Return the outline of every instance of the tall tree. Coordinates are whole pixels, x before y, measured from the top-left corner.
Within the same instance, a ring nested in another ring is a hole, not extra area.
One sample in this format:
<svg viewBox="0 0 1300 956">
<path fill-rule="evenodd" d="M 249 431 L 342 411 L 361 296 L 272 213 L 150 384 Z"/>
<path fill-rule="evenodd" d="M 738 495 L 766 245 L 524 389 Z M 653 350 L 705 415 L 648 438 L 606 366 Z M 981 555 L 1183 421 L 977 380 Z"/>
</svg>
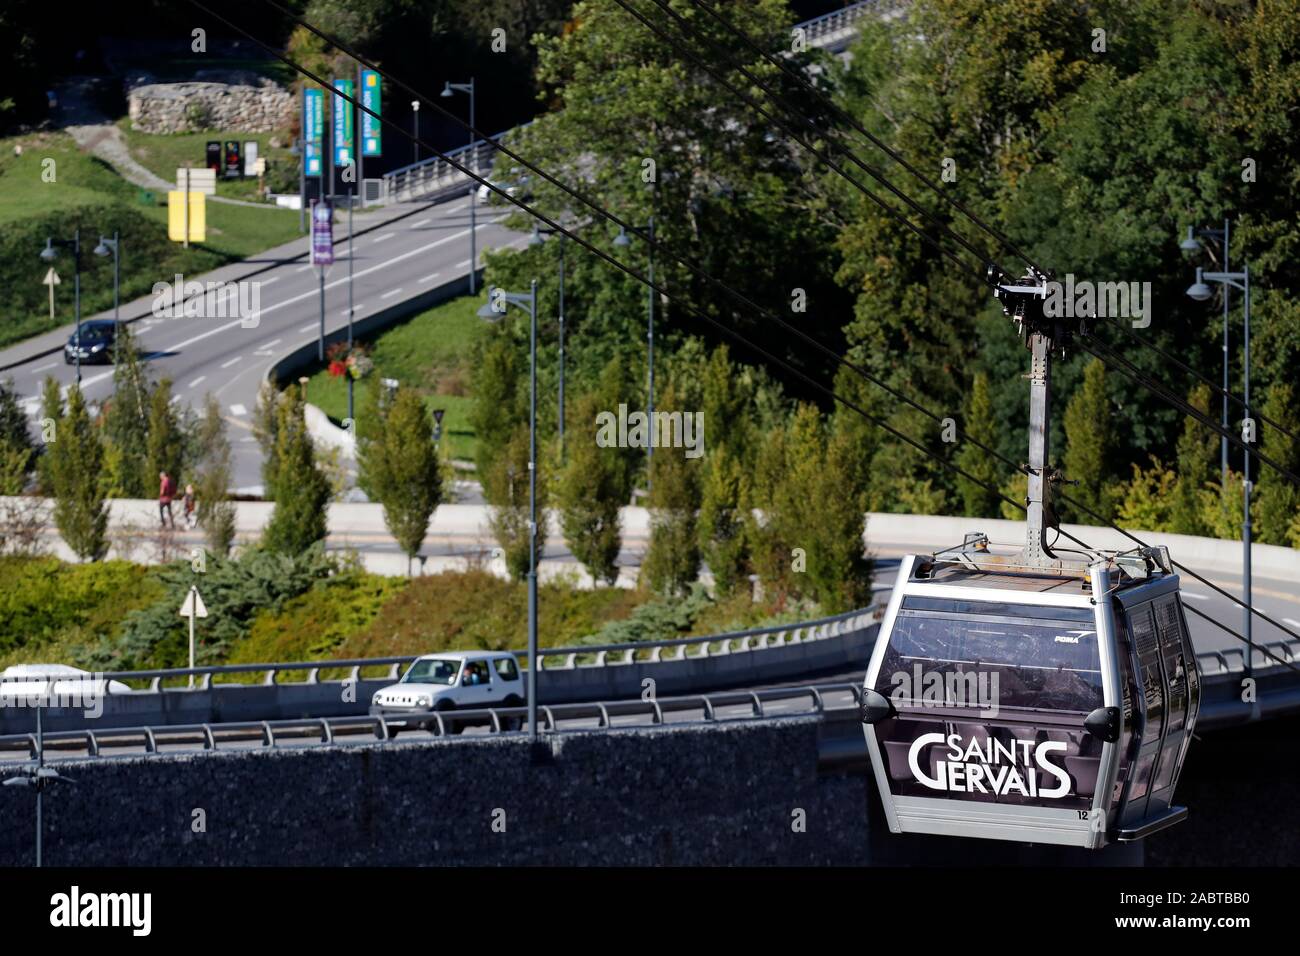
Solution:
<svg viewBox="0 0 1300 956">
<path fill-rule="evenodd" d="M 104 451 L 98 431 L 91 420 L 80 388 L 74 384 L 67 392 L 66 411 L 57 419 L 54 440 L 48 444 L 49 475 L 54 501 L 54 519 L 61 536 L 70 549 L 83 560 L 98 560 L 106 554 L 108 510 L 103 489 L 103 467 Z"/>
<path fill-rule="evenodd" d="M 28 429 L 27 418 L 18 403 L 12 379 L 0 383 L 0 495 L 18 495 L 25 489 L 29 475 L 35 465 L 37 451 Z"/>
<path fill-rule="evenodd" d="M 1300 491 L 1290 479 L 1269 465 L 1258 463 L 1256 511 L 1253 517 L 1260 542 L 1283 545 L 1290 544 L 1290 528 L 1300 514 Z M 1296 474 L 1300 474 L 1300 442 L 1264 421 L 1258 421 L 1256 425 L 1260 436 L 1259 451 L 1274 462 Z M 1278 423 L 1293 435 L 1300 435 L 1300 417 L 1295 406 L 1295 390 L 1290 382 L 1280 380 L 1270 385 L 1262 411 L 1264 416 Z"/>
<path fill-rule="evenodd" d="M 275 506 L 262 539 L 263 546 L 269 550 L 288 555 L 300 554 L 327 536 L 327 506 L 331 493 L 328 481 L 316 464 L 314 448 L 306 427 L 303 398 L 296 386 L 290 386 L 284 393 L 278 405 L 276 431 Z"/>
<path fill-rule="evenodd" d="M 1214 475 L 1214 465 L 1218 458 L 1220 441 L 1216 435 L 1191 417 L 1186 417 L 1176 448 L 1176 477 L 1169 509 L 1170 530 L 1176 533 L 1191 535 L 1204 535 L 1210 532 L 1203 503 L 1204 494 Z M 1211 394 L 1207 385 L 1197 385 L 1188 394 L 1188 403 L 1204 414 L 1208 414 Z"/>
<path fill-rule="evenodd" d="M 261 472 L 263 484 L 263 497 L 268 500 L 276 500 L 277 480 L 279 469 L 279 440 L 280 406 L 282 402 L 282 395 L 272 383 L 264 381 L 259 390 L 253 417 L 253 429 L 262 457 Z"/>
<path fill-rule="evenodd" d="M 996 491 L 1001 484 L 1001 470 L 992 455 L 973 444 L 978 442 L 989 448 L 996 448 L 996 426 L 990 398 L 988 375 L 982 371 L 976 373 L 973 379 L 962 430 L 962 442 L 956 456 L 956 463 L 977 481 L 958 474 L 956 482 L 967 516 L 995 518 L 999 513 L 1000 499 Z"/>
<path fill-rule="evenodd" d="M 159 474 L 165 471 L 180 485 L 184 466 L 185 438 L 173 400 L 171 380 L 163 378 L 152 390 L 149 396 L 148 415 L 148 432 L 146 454 L 146 476 L 152 476 L 151 487 L 156 490 Z"/>
<path fill-rule="evenodd" d="M 704 478 L 698 525 L 698 533 L 701 553 L 713 576 L 715 593 L 720 597 L 726 597 L 736 592 L 747 571 L 748 551 L 745 533 L 749 496 L 748 483 L 739 461 L 723 447 L 709 452 L 709 464 Z"/>
<path fill-rule="evenodd" d="M 151 405 L 151 383 L 140 358 L 135 336 L 128 325 L 123 325 L 114 345 L 113 394 L 107 405 L 103 425 L 107 448 L 108 470 L 112 493 L 118 497 L 143 498 L 152 496 L 157 488 L 157 469 L 150 474 L 151 464 L 148 460 Z"/>
<path fill-rule="evenodd" d="M 490 526 L 504 554 L 508 572 L 516 581 L 526 579 L 530 561 L 529 539 L 530 503 L 529 459 L 530 439 L 528 425 L 520 424 L 510 439 L 495 457 L 491 467 L 484 477 L 484 493 L 492 508 Z M 546 515 L 547 487 L 539 448 L 536 482 L 537 523 L 536 560 L 539 564 L 545 547 L 547 522 Z"/>
<path fill-rule="evenodd" d="M 372 488 L 383 507 L 385 524 L 408 558 L 408 577 L 410 572 L 410 561 L 419 551 L 425 537 L 431 517 L 442 500 L 443 485 L 438 452 L 433 440 L 433 422 L 417 391 L 409 389 L 399 389 L 394 401 L 384 407 L 377 437 L 360 443 L 358 463 L 367 488 Z"/>
<path fill-rule="evenodd" d="M 196 484 L 198 522 L 204 531 L 209 549 L 222 558 L 227 556 L 234 541 L 236 526 L 236 506 L 228 497 L 232 476 L 231 450 L 220 405 L 214 396 L 207 394 L 204 413 L 199 423 L 197 444 L 199 451 Z"/>
<path fill-rule="evenodd" d="M 560 471 L 556 485 L 556 503 L 563 535 L 571 551 L 596 582 L 614 583 L 618 576 L 617 559 L 621 545 L 620 507 L 626 503 L 626 472 L 619 449 L 598 447 L 594 425 L 603 402 L 597 393 L 588 393 L 575 402 L 574 426 L 566 438 L 566 459 Z"/>
<path fill-rule="evenodd" d="M 1093 359 L 1085 368 L 1083 381 L 1068 403 L 1064 418 L 1066 444 L 1063 460 L 1065 477 L 1079 485 L 1070 488 L 1066 494 L 1101 517 L 1095 518 L 1062 501 L 1058 511 L 1072 519 L 1088 523 L 1110 520 L 1109 470 L 1113 431 L 1110 401 L 1107 394 L 1105 367 L 1099 359 Z"/>
<path fill-rule="evenodd" d="M 475 400 L 469 415 L 477 440 L 476 464 L 485 473 L 491 470 L 496 457 L 511 439 L 519 421 L 528 414 L 521 404 L 525 396 L 519 382 L 526 382 L 527 369 L 520 363 L 517 350 L 510 337 L 509 323 L 503 322 L 492 334 L 484 336 L 477 345 L 471 377 Z"/>
<path fill-rule="evenodd" d="M 697 513 L 700 503 L 700 484 L 701 458 L 687 459 L 684 448 L 657 447 L 651 465 L 652 480 L 648 506 L 650 514 L 650 541 L 642 569 L 651 588 L 662 594 L 676 596 L 684 595 L 699 575 L 700 555 L 696 526 Z M 663 412 L 681 414 L 675 391 L 671 385 L 661 395 L 662 406 L 656 409 L 656 416 Z"/>
</svg>

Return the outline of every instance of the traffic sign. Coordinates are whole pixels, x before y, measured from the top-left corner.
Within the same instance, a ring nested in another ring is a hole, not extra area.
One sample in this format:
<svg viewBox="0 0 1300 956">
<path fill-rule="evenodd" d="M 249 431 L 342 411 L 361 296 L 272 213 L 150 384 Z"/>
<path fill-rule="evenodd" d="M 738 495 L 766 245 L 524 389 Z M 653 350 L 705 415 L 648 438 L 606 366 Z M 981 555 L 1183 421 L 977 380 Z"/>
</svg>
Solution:
<svg viewBox="0 0 1300 956">
<path fill-rule="evenodd" d="M 53 320 L 55 315 L 54 287 L 62 282 L 54 268 L 50 267 L 41 283 L 47 285 L 49 289 L 49 303 L 50 319 Z"/>
<path fill-rule="evenodd" d="M 333 264 L 332 205 L 328 201 L 312 200 L 311 262 L 313 266 L 328 266 Z"/>
<path fill-rule="evenodd" d="M 192 586 L 187 593 L 179 612 L 179 616 L 188 617 L 206 618 L 208 614 L 206 607 L 196 586 Z"/>
<path fill-rule="evenodd" d="M 216 195 L 216 171 L 208 168 L 200 169 L 180 167 L 176 171 L 176 185 L 180 191 L 185 191 L 188 182 L 188 190 L 192 193 L 201 193 L 207 195 Z"/>
</svg>

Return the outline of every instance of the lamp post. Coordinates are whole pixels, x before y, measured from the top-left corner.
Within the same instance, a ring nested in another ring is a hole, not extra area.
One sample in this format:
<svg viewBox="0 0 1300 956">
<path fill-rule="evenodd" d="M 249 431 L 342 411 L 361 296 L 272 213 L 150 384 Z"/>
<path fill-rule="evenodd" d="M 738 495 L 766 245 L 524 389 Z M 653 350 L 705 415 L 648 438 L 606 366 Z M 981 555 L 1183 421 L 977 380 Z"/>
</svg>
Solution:
<svg viewBox="0 0 1300 956">
<path fill-rule="evenodd" d="M 1199 252 L 1201 247 L 1198 238 L 1212 239 L 1221 249 L 1221 259 L 1222 269 L 1226 272 L 1229 268 L 1229 252 L 1230 220 L 1224 219 L 1223 229 L 1187 227 L 1187 235 L 1180 245 L 1180 249 L 1189 254 Z M 1229 391 L 1229 289 L 1225 286 L 1223 292 L 1222 387 L 1223 391 L 1222 400 L 1221 423 L 1224 430 L 1228 429 L 1229 415 L 1228 395 Z M 1225 435 L 1221 439 L 1221 470 L 1222 480 L 1226 480 L 1228 468 L 1228 442 Z"/>
<path fill-rule="evenodd" d="M 565 315 L 565 233 L 553 228 L 541 228 L 534 225 L 529 244 L 535 247 L 542 244 L 544 235 L 558 234 L 559 250 L 558 291 L 558 354 L 559 368 L 558 401 L 558 439 L 562 455 L 564 448 L 565 402 L 565 349 L 564 345 Z"/>
<path fill-rule="evenodd" d="M 1197 301 L 1207 301 L 1213 293 L 1207 281 L 1224 285 L 1225 297 L 1228 286 L 1243 292 L 1244 335 L 1243 340 L 1244 403 L 1248 415 L 1253 416 L 1249 408 L 1250 398 L 1250 292 L 1248 265 L 1240 272 L 1217 271 L 1207 272 L 1198 267 L 1196 271 L 1196 281 L 1187 291 L 1188 296 Z M 1252 584 L 1251 551 L 1252 530 L 1250 509 L 1252 492 L 1250 447 L 1254 439 L 1253 429 L 1243 455 L 1243 587 L 1245 608 L 1244 613 L 1243 636 L 1247 644 L 1245 674 L 1249 678 L 1253 669 L 1251 641 L 1252 629 Z"/>
<path fill-rule="evenodd" d="M 654 240 L 654 217 L 650 216 L 645 227 L 649 244 L 648 254 L 647 325 L 647 422 L 649 429 L 649 439 L 647 443 L 647 493 L 652 489 L 652 461 L 655 429 L 654 424 L 654 297 L 655 299 L 653 246 Z M 615 247 L 630 247 L 631 241 L 625 229 L 621 228 L 613 243 Z"/>
<path fill-rule="evenodd" d="M 76 341 L 77 345 L 74 355 L 76 374 L 76 382 L 80 387 L 81 379 L 81 314 L 80 291 L 80 254 L 79 229 L 75 229 L 72 240 L 55 239 L 47 237 L 46 247 L 39 254 L 43 261 L 52 263 L 58 256 L 57 248 L 66 247 L 72 250 L 74 261 L 74 304 L 76 327 Z"/>
<path fill-rule="evenodd" d="M 445 98 L 450 98 L 457 92 L 466 92 L 469 98 L 470 153 L 468 157 L 468 165 L 474 172 L 478 171 L 476 143 L 474 130 L 476 126 L 475 89 L 475 81 L 472 76 L 468 83 L 456 83 L 446 82 L 440 95 Z M 471 248 L 469 286 L 469 292 L 472 296 L 476 291 L 476 278 L 475 271 L 477 267 L 476 242 L 476 183 L 472 179 L 469 190 L 470 226 L 470 244 Z"/>
<path fill-rule="evenodd" d="M 412 140 L 413 152 L 413 165 L 418 162 L 418 154 L 419 144 L 418 140 L 419 134 L 419 124 L 418 117 L 420 104 L 419 100 L 412 100 L 411 105 L 413 116 L 413 136 Z"/>
<path fill-rule="evenodd" d="M 99 242 L 93 251 L 95 255 L 102 257 L 112 254 L 114 262 L 114 306 L 115 340 L 120 331 L 119 302 L 120 294 L 120 233 L 115 231 L 114 237 L 110 240 L 101 235 Z"/>
<path fill-rule="evenodd" d="M 528 617 L 528 675 L 527 708 L 531 742 L 535 748 L 539 740 L 537 714 L 538 635 L 537 630 L 537 568 L 536 447 L 536 410 L 537 280 L 533 279 L 528 293 L 512 293 L 497 289 L 489 289 L 488 302 L 478 310 L 478 316 L 490 321 L 499 321 L 510 304 L 528 308 L 530 319 L 530 424 L 529 497 L 530 516 L 529 527 Z"/>
</svg>

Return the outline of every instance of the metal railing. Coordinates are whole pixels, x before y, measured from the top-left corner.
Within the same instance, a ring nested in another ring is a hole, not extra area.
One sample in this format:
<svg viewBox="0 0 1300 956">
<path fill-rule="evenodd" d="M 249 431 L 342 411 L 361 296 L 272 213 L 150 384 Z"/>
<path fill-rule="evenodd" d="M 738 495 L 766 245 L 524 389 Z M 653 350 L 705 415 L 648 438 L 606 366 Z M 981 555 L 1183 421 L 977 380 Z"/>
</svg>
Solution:
<svg viewBox="0 0 1300 956">
<path fill-rule="evenodd" d="M 306 746 L 394 741 L 411 717 L 373 715 L 212 724 L 166 725 L 50 732 L 43 734 L 45 760 L 190 754 L 226 750 L 269 750 L 290 743 Z M 791 716 L 853 716 L 861 700 L 861 686 L 850 683 L 830 683 L 749 691 L 734 691 L 656 699 L 546 705 L 538 707 L 540 730 L 549 733 L 726 723 Z M 437 711 L 419 717 L 427 726 L 418 732 L 440 737 L 455 736 L 471 729 L 490 734 L 526 734 L 526 707 Z M 35 733 L 0 735 L 0 766 L 19 764 L 13 755 L 25 754 L 35 760 L 37 741 Z"/>
<path fill-rule="evenodd" d="M 777 625 L 713 635 L 628 643 L 539 649 L 539 670 L 552 671 L 591 667 L 617 667 L 639 660 L 657 663 L 762 650 L 834 638 L 878 620 L 882 607 L 874 602 L 869 607 L 795 624 Z M 190 668 L 137 670 L 87 675 L 56 675 L 49 678 L 26 676 L 0 678 L 0 683 L 30 683 L 45 680 L 74 683 L 87 680 L 131 682 L 148 681 L 148 686 L 135 693 L 163 692 L 163 682 L 185 681 L 187 686 L 165 688 L 169 692 L 204 691 L 214 687 L 213 677 L 261 674 L 260 685 L 277 685 L 282 674 L 306 673 L 302 683 L 319 684 L 321 671 L 345 671 L 342 681 L 360 681 L 362 669 L 387 667 L 386 679 L 397 680 L 403 667 L 423 655 L 400 655 L 380 657 L 309 661 L 212 665 Z M 512 650 L 522 666 L 527 664 L 527 650 Z M 193 688 L 187 685 L 193 676 Z"/>
<path fill-rule="evenodd" d="M 857 22 L 867 16 L 891 12 L 904 5 L 904 0 L 860 0 L 862 1 L 830 12 L 795 25 L 794 29 L 802 29 L 808 43 L 813 46 L 820 46 L 826 43 L 828 39 L 842 32 L 851 30 Z"/>
</svg>

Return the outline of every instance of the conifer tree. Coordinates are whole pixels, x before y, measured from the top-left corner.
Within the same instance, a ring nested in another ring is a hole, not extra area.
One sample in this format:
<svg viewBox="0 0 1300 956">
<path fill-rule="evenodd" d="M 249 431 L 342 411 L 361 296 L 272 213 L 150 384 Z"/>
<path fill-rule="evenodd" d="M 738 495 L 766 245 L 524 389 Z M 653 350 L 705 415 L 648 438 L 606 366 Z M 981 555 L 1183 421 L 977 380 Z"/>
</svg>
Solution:
<svg viewBox="0 0 1300 956">
<path fill-rule="evenodd" d="M 1282 545 L 1290 544 L 1290 528 L 1300 515 L 1300 490 L 1289 478 L 1272 467 L 1260 462 L 1255 472 L 1258 476 L 1253 525 L 1261 542 Z M 1260 438 L 1258 449 L 1272 461 L 1296 474 L 1300 474 L 1300 442 L 1290 437 L 1283 431 L 1261 420 L 1255 424 Z M 1279 424 L 1292 435 L 1300 435 L 1300 416 L 1295 407 L 1295 394 L 1292 384 L 1278 380 L 1269 387 L 1262 410 L 1263 416 Z"/>
<path fill-rule="evenodd" d="M 588 393 L 575 402 L 573 425 L 566 437 L 566 459 L 559 473 L 556 491 L 556 502 L 562 531 L 569 549 L 596 582 L 614 583 L 617 578 L 617 559 L 621 545 L 620 508 L 626 501 L 626 470 L 620 448 L 601 448 L 596 441 L 595 423 L 599 412 L 606 410 L 598 393 Z"/>
<path fill-rule="evenodd" d="M 1063 458 L 1065 477 L 1079 484 L 1068 489 L 1067 494 L 1100 517 L 1095 517 L 1062 502 L 1057 510 L 1064 516 L 1087 523 L 1106 522 L 1111 517 L 1108 489 L 1108 470 L 1112 441 L 1112 425 L 1106 387 L 1105 367 L 1100 360 L 1094 359 L 1085 366 L 1082 382 L 1068 403 L 1064 418 L 1066 446 Z"/>
<path fill-rule="evenodd" d="M 493 507 L 490 526 L 505 556 L 508 571 L 513 579 L 518 581 L 526 579 L 530 561 L 530 492 L 529 469 L 530 438 L 528 425 L 520 423 L 512 436 L 494 457 L 492 465 L 484 477 L 484 495 Z M 538 448 L 539 457 L 536 485 L 537 512 L 536 561 L 540 563 L 546 540 L 546 484 L 541 467 L 541 454 Z"/>
<path fill-rule="evenodd" d="M 1001 471 L 996 460 L 987 452 L 978 447 L 976 441 L 989 448 L 996 448 L 996 424 L 994 419 L 987 375 L 981 371 L 974 376 L 960 436 L 961 440 L 955 463 L 979 482 L 958 473 L 956 481 L 966 515 L 974 517 L 997 517 L 1001 500 L 995 491 L 1001 484 Z"/>
<path fill-rule="evenodd" d="M 1219 447 L 1219 437 L 1191 417 L 1186 417 L 1176 448 L 1176 480 L 1173 487 L 1169 523 L 1171 532 L 1190 535 L 1205 535 L 1211 533 L 1203 505 L 1204 495 L 1214 476 L 1214 468 Z M 1188 394 L 1188 402 L 1201 413 L 1208 413 L 1211 392 L 1206 385 L 1198 385 Z"/>
<path fill-rule="evenodd" d="M 197 509 L 198 522 L 204 531 L 208 548 L 220 557 L 227 557 L 234 540 L 236 508 L 228 496 L 232 473 L 231 450 L 219 402 L 210 393 L 206 399 L 204 413 L 199 423 L 197 444 L 200 451 L 196 481 Z"/>
<path fill-rule="evenodd" d="M 284 393 L 278 405 L 276 428 L 275 508 L 263 536 L 263 545 L 269 550 L 288 555 L 300 554 L 327 536 L 327 507 L 331 492 L 327 478 L 317 466 L 314 449 L 306 427 L 303 401 L 296 386 L 291 386 Z"/>
<path fill-rule="evenodd" d="M 704 477 L 698 527 L 699 542 L 702 555 L 713 576 L 715 593 L 719 597 L 727 597 L 734 593 L 746 574 L 748 563 L 748 547 L 745 533 L 749 494 L 747 482 L 739 461 L 724 448 L 708 452 L 709 466 Z"/>
<path fill-rule="evenodd" d="M 108 511 L 103 488 L 103 469 L 104 451 L 98 431 L 91 420 L 80 388 L 74 384 L 68 390 L 66 410 L 57 418 L 54 439 L 47 447 L 48 473 L 54 501 L 54 519 L 61 536 L 70 549 L 83 560 L 98 560 L 106 554 Z"/>
<path fill-rule="evenodd" d="M 650 586 L 657 593 L 674 596 L 685 594 L 699 575 L 700 553 L 696 529 L 696 516 L 700 502 L 700 458 L 687 459 L 684 448 L 656 447 L 651 467 L 652 477 L 649 501 L 651 537 L 642 569 Z M 655 412 L 679 412 L 675 389 L 670 385 L 660 396 L 662 404 Z"/>
</svg>

